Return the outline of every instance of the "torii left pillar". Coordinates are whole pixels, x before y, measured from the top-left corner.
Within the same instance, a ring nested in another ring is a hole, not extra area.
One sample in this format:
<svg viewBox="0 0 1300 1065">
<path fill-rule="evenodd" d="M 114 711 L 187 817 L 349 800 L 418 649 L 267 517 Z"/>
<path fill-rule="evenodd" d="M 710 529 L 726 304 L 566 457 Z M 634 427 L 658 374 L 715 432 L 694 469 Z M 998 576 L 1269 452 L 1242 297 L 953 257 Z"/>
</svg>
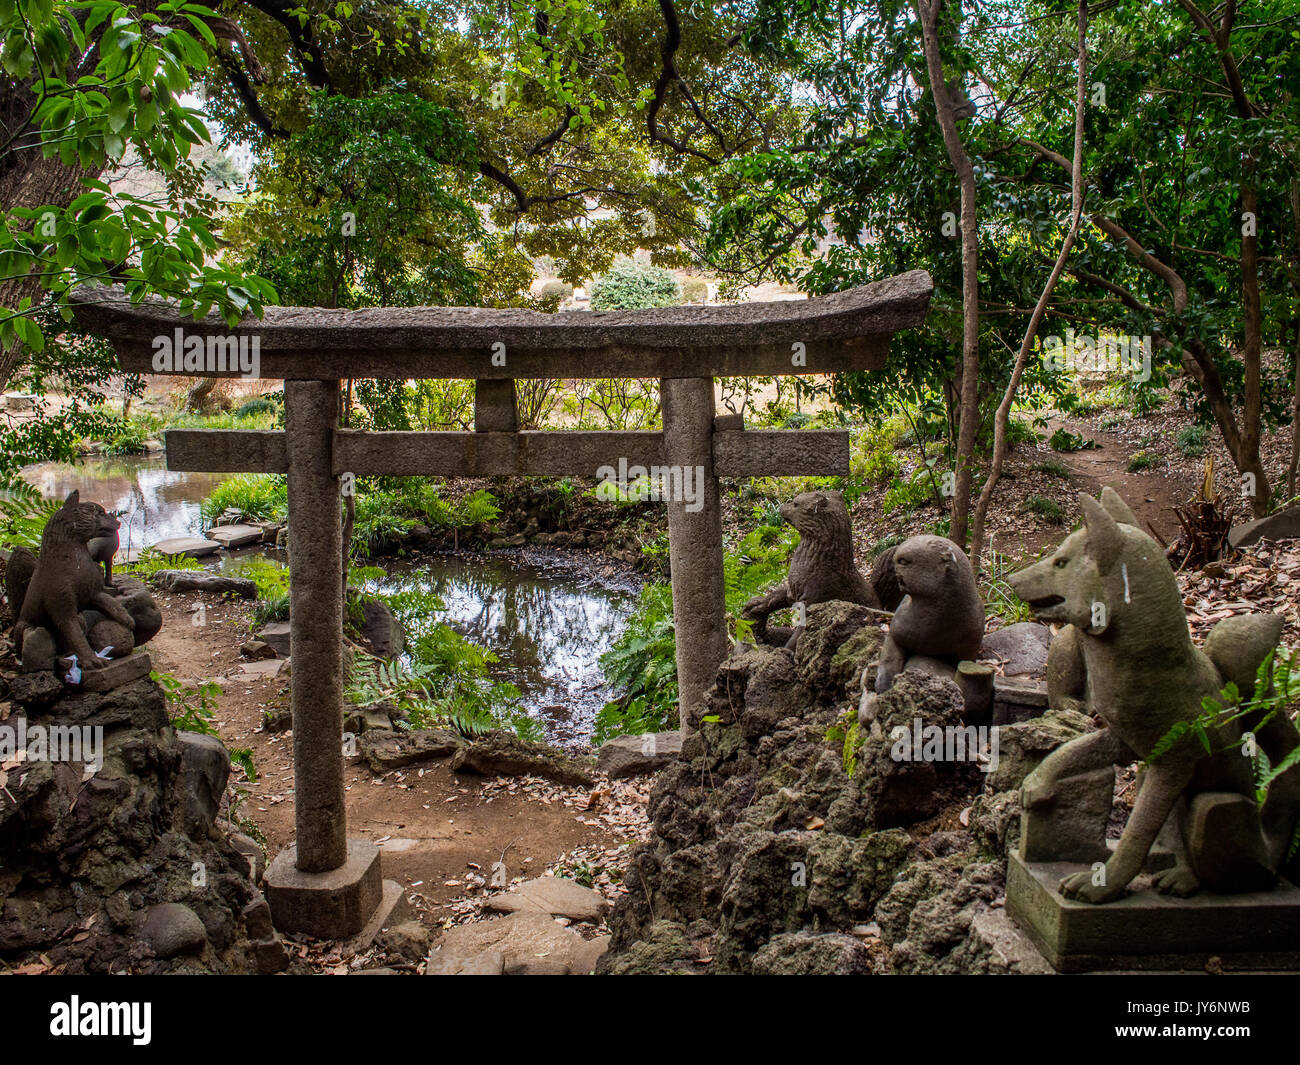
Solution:
<svg viewBox="0 0 1300 1065">
<path fill-rule="evenodd" d="M 336 381 L 285 381 L 285 408 L 289 508 L 291 701 L 295 774 L 295 841 L 269 864 L 263 884 L 275 927 L 282 932 L 296 932 L 333 940 L 355 937 L 378 910 L 384 894 L 378 846 L 368 841 L 347 838 L 343 765 L 343 606 L 339 574 L 343 555 L 339 485 L 332 471 L 333 434 L 338 422 L 339 389 Z"/>
</svg>

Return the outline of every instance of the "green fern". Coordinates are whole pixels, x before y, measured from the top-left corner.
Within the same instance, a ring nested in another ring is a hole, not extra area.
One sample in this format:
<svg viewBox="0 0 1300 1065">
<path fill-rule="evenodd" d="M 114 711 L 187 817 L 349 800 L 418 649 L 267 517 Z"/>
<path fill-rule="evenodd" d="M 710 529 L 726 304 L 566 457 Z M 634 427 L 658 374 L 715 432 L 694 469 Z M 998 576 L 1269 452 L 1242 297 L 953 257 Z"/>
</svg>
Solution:
<svg viewBox="0 0 1300 1065">
<path fill-rule="evenodd" d="M 0 542 L 38 550 L 46 524 L 62 505 L 61 500 L 46 500 L 38 489 L 22 481 L 15 481 L 0 493 Z"/>
</svg>

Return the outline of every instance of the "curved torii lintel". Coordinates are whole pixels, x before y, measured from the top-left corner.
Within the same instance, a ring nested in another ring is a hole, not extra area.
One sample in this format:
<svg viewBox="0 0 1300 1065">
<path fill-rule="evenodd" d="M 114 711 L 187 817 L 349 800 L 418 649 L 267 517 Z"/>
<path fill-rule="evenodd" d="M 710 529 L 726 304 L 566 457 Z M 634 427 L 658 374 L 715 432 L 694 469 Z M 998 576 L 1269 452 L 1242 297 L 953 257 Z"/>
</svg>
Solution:
<svg viewBox="0 0 1300 1065">
<path fill-rule="evenodd" d="M 928 272 L 917 270 L 838 293 L 802 300 L 705 306 L 677 306 L 638 311 L 546 313 L 516 309 L 393 307 L 346 310 L 300 307 L 267 307 L 263 318 L 249 317 L 231 328 L 213 312 L 199 322 L 181 315 L 175 303 L 154 298 L 133 304 L 120 286 L 77 289 L 69 299 L 78 325 L 113 342 L 125 372 L 159 373 L 155 358 L 162 345 L 171 352 L 177 336 L 204 338 L 202 365 L 195 361 L 169 371 L 190 376 L 241 376 L 206 356 L 226 338 L 257 340 L 260 377 L 299 380 L 357 378 L 669 378 L 820 373 L 880 368 L 893 333 L 922 324 L 934 286 Z"/>
</svg>

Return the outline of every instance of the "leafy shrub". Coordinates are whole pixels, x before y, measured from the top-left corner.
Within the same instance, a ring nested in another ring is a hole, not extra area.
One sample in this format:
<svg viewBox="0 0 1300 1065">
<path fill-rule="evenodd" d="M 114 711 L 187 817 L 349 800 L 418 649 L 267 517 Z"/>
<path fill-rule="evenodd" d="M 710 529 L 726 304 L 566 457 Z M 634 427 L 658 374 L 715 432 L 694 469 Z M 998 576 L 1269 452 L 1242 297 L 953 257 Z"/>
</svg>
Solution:
<svg viewBox="0 0 1300 1065">
<path fill-rule="evenodd" d="M 290 571 L 287 566 L 266 557 L 254 555 L 239 559 L 231 568 L 232 575 L 252 580 L 257 588 L 257 600 L 254 610 L 254 620 L 259 625 L 285 620 L 289 617 L 290 607 L 289 587 Z"/>
<path fill-rule="evenodd" d="M 238 510 L 245 519 L 265 521 L 282 520 L 287 512 L 287 488 L 283 475 L 238 474 L 221 482 L 201 504 L 200 513 L 205 523 L 215 522 L 227 509 Z"/>
<path fill-rule="evenodd" d="M 265 415 L 274 416 L 280 408 L 272 399 L 263 396 L 251 399 L 245 402 L 235 410 L 234 417 L 238 420 L 246 420 L 253 417 Z"/>
<path fill-rule="evenodd" d="M 1205 454 L 1208 440 L 1208 432 L 1204 425 L 1194 424 L 1183 427 L 1177 434 L 1175 440 L 1176 447 L 1183 456 L 1190 458 L 1199 457 Z"/>
<path fill-rule="evenodd" d="M 678 696 L 671 588 L 666 582 L 646 585 L 623 633 L 600 660 L 607 682 L 622 695 L 599 710 L 593 743 L 598 744 L 615 735 L 658 731 L 676 721 Z M 793 527 L 759 526 L 724 556 L 724 580 L 726 607 L 740 638 L 744 638 L 745 623 L 735 619 L 746 601 L 784 579 L 790 555 L 799 537 Z"/>
<path fill-rule="evenodd" d="M 1039 495 L 1031 495 L 1026 499 L 1025 508 L 1031 513 L 1043 520 L 1053 524 L 1062 524 L 1064 517 L 1063 512 L 1059 504 L 1049 498 Z"/>
<path fill-rule="evenodd" d="M 16 480 L 0 493 L 0 543 L 26 547 L 33 550 L 39 549 L 41 537 L 48 521 L 62 505 L 62 500 L 46 500 L 37 488 L 21 480 Z"/>
<path fill-rule="evenodd" d="M 140 578 L 146 578 L 162 570 L 200 570 L 204 566 L 198 559 L 185 554 L 167 555 L 150 548 L 141 552 L 134 561 L 122 567 Z"/>
<path fill-rule="evenodd" d="M 1049 445 L 1051 449 L 1060 452 L 1073 452 L 1095 447 L 1096 444 L 1079 435 L 1062 428 L 1058 428 L 1049 439 Z"/>
<path fill-rule="evenodd" d="M 1130 458 L 1126 468 L 1128 472 L 1136 472 L 1155 467 L 1163 463 L 1163 457 L 1156 452 L 1148 449 L 1143 449 L 1134 453 Z"/>
<path fill-rule="evenodd" d="M 1067 480 L 1071 475 L 1070 469 L 1061 461 L 1053 458 L 1049 458 L 1032 465 L 1032 470 Z"/>
<path fill-rule="evenodd" d="M 608 273 L 593 282 L 591 305 L 593 311 L 642 309 L 674 305 L 681 302 L 681 288 L 675 276 L 669 270 L 632 260 L 614 264 Z"/>
<path fill-rule="evenodd" d="M 935 502 L 935 489 L 929 471 L 923 468 L 914 472 L 910 479 L 897 478 L 886 492 L 882 505 L 883 513 L 888 514 L 898 510 L 909 512 L 929 503 Z"/>
</svg>

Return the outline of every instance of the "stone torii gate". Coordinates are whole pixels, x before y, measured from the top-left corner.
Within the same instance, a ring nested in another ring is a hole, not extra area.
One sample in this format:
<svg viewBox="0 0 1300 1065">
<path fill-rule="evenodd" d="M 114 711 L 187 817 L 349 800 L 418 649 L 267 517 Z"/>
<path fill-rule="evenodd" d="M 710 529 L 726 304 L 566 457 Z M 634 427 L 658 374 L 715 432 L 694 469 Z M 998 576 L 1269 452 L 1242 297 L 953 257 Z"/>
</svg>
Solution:
<svg viewBox="0 0 1300 1065">
<path fill-rule="evenodd" d="M 933 287 L 927 272 L 915 271 L 858 288 L 801 301 L 612 312 L 557 313 L 469 308 L 381 308 L 352 310 L 273 306 L 231 328 L 215 315 L 193 322 L 163 300 L 132 304 L 121 288 L 83 288 L 71 298 L 79 325 L 112 341 L 124 372 L 284 379 L 285 431 L 171 430 L 166 433 L 167 468 L 178 471 L 287 473 L 288 492 L 296 842 L 270 862 L 264 884 L 279 929 L 337 939 L 357 934 L 379 906 L 383 890 L 377 846 L 347 837 L 343 779 L 343 692 L 340 479 L 344 474 L 436 476 L 536 475 L 596 477 L 599 468 L 620 463 L 702 473 L 696 500 L 669 499 L 670 564 L 682 718 L 701 703 L 727 650 L 719 477 L 847 475 L 850 441 L 846 431 L 745 430 L 738 415 L 715 416 L 714 377 L 814 374 L 880 368 L 894 332 L 922 324 Z M 513 379 L 646 378 L 661 378 L 663 432 L 519 431 Z M 339 429 L 339 382 L 345 378 L 475 379 L 475 432 L 371 432 Z"/>
</svg>

